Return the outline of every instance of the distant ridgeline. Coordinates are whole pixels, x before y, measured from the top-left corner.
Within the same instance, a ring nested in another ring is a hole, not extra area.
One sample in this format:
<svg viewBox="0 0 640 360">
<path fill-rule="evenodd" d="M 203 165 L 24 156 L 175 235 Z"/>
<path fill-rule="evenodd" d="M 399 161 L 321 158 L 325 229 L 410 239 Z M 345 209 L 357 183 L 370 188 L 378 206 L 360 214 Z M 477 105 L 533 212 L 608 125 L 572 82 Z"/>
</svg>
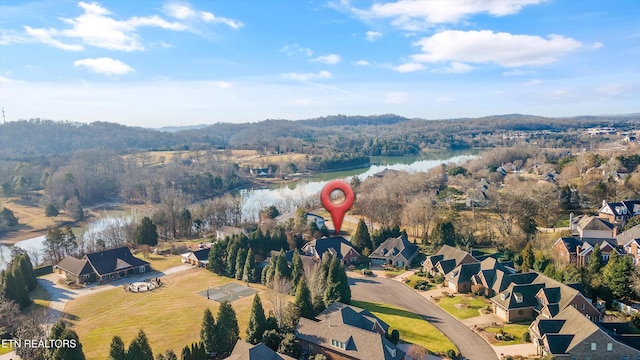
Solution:
<svg viewBox="0 0 640 360">
<path fill-rule="evenodd" d="M 640 121 L 640 114 L 608 116 L 585 116 L 570 118 L 550 118 L 518 114 L 460 119 L 438 120 L 410 119 L 392 114 L 371 116 L 352 116 L 338 115 L 298 121 L 284 120 L 266 120 L 261 122 L 240 124 L 218 123 L 209 126 L 171 127 L 165 131 L 101 122 L 88 124 L 37 119 L 16 121 L 0 125 L 0 159 L 11 160 L 31 159 L 41 155 L 63 154 L 85 149 L 104 149 L 124 153 L 145 150 L 228 149 L 251 149 L 276 153 L 293 152 L 314 155 L 322 155 L 339 149 L 342 153 L 359 154 L 352 158 L 325 158 L 318 166 L 320 170 L 362 164 L 361 156 L 382 156 L 415 155 L 423 149 L 463 149 L 473 147 L 489 147 L 502 145 L 503 136 L 490 137 L 511 132 L 540 132 L 526 135 L 530 139 L 555 141 L 547 146 L 580 145 L 579 132 L 588 128 L 605 126 L 620 130 L 629 128 Z"/>
</svg>

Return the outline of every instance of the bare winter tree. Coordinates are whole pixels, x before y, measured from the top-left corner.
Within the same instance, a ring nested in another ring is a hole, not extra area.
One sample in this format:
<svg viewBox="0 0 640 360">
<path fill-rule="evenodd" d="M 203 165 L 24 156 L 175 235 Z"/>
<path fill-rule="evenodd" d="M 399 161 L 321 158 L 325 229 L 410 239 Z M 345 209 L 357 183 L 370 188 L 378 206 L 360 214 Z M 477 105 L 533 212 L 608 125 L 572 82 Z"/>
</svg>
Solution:
<svg viewBox="0 0 640 360">
<path fill-rule="evenodd" d="M 287 299 L 288 295 L 291 291 L 292 287 L 292 282 L 288 279 L 279 277 L 275 277 L 268 285 L 270 289 L 268 293 L 268 297 L 273 307 L 273 311 L 279 325 L 282 326 L 286 307 L 288 301 Z"/>
</svg>

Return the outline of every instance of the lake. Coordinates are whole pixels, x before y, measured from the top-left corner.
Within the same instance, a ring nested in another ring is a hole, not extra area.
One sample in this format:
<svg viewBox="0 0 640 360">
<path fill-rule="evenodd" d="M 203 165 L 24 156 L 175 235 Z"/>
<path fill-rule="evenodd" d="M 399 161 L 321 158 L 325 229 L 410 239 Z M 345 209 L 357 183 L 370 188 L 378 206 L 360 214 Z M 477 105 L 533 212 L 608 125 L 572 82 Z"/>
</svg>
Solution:
<svg viewBox="0 0 640 360">
<path fill-rule="evenodd" d="M 419 157 L 371 157 L 371 167 L 345 171 L 327 172 L 317 174 L 310 178 L 296 183 L 291 183 L 268 189 L 245 189 L 238 191 L 243 198 L 242 212 L 244 221 L 257 221 L 260 209 L 273 205 L 285 212 L 294 210 L 298 206 L 310 202 L 316 205 L 320 205 L 319 193 L 328 181 L 338 179 L 349 181 L 353 176 L 357 176 L 361 181 L 385 169 L 404 171 L 410 173 L 425 172 L 444 163 L 462 164 L 469 160 L 476 158 L 476 155 L 465 154 L 455 155 L 448 153 L 429 154 L 429 158 Z M 128 223 L 134 221 L 139 215 L 135 213 L 105 211 L 103 216 L 89 222 L 85 227 L 73 230 L 78 237 L 102 230 L 115 222 L 123 222 Z M 27 250 L 30 254 L 39 253 L 38 258 L 42 259 L 43 242 L 46 236 L 40 236 L 18 242 L 14 245 Z M 10 258 L 11 246 L 0 246 L 0 269 L 4 268 Z"/>
</svg>

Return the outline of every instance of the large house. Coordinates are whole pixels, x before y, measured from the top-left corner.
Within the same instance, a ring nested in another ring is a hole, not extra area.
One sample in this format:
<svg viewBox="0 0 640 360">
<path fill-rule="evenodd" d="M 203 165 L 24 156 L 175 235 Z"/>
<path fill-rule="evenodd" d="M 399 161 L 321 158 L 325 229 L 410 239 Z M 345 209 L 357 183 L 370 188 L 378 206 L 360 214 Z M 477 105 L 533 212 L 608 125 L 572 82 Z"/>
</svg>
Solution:
<svg viewBox="0 0 640 360">
<path fill-rule="evenodd" d="M 80 284 L 90 282 L 102 282 L 117 279 L 131 275 L 146 272 L 151 269 L 149 263 L 132 255 L 132 254 L 127 246 L 88 254 L 86 254 L 81 260 L 71 256 L 67 256 L 54 267 L 60 274 L 64 274 L 67 279 Z"/>
<path fill-rule="evenodd" d="M 571 285 L 564 284 L 539 273 L 530 272 L 531 281 L 527 283 L 511 283 L 503 290 L 490 299 L 495 313 L 505 321 L 525 321 L 532 320 L 540 315 L 547 318 L 552 318 L 567 307 L 573 307 L 589 319 L 593 321 L 599 321 L 601 316 L 600 311 L 594 307 L 591 300 L 587 298 L 581 285 L 577 284 Z"/>
<path fill-rule="evenodd" d="M 389 326 L 384 322 L 368 311 L 363 309 L 337 302 L 331 305 L 317 316 L 315 320 L 301 318 L 295 331 L 295 335 L 301 345 L 302 351 L 311 354 L 324 354 L 328 359 L 394 360 L 405 359 L 405 353 L 387 339 Z"/>
<path fill-rule="evenodd" d="M 632 217 L 640 214 L 640 200 L 627 200 L 619 202 L 614 202 L 608 203 L 604 199 L 602 205 L 597 215 L 601 218 L 605 219 L 611 223 L 618 225 L 623 225 Z"/>
<path fill-rule="evenodd" d="M 597 248 L 599 248 L 602 254 L 602 260 L 606 263 L 614 252 L 620 255 L 624 254 L 623 250 L 619 248 L 616 239 L 610 238 L 583 238 L 567 237 L 558 239 L 553 245 L 556 252 L 561 260 L 566 263 L 573 264 L 583 267 L 587 266 L 589 263 L 589 258 L 592 252 Z"/>
<path fill-rule="evenodd" d="M 617 228 L 610 222 L 603 218 L 590 216 L 584 216 L 579 219 L 575 225 L 576 235 L 581 238 L 614 238 L 617 234 Z"/>
<path fill-rule="evenodd" d="M 529 326 L 532 342 L 536 347 L 538 355 L 549 356 L 559 359 L 619 359 L 634 360 L 640 358 L 640 351 L 622 342 L 619 337 L 589 320 L 576 308 L 570 306 L 561 310 L 551 319 L 540 316 Z"/>
<path fill-rule="evenodd" d="M 640 225 L 637 225 L 629 229 L 616 236 L 617 245 L 622 247 L 624 251 L 627 255 L 632 257 L 636 266 L 640 266 Z"/>
<path fill-rule="evenodd" d="M 444 285 L 457 292 L 462 293 L 470 292 L 472 285 L 480 285 L 486 289 L 485 293 L 492 297 L 492 291 L 496 284 L 502 283 L 502 279 L 508 279 L 509 276 L 516 273 L 515 269 L 500 263 L 493 257 L 488 257 L 479 262 L 466 263 L 462 263 L 457 266 L 445 276 Z M 498 285 L 497 293 L 501 290 Z"/>
<path fill-rule="evenodd" d="M 324 237 L 314 240 L 308 242 L 302 247 L 301 252 L 305 255 L 314 257 L 317 261 L 321 261 L 325 253 L 329 252 L 336 257 L 346 265 L 359 262 L 360 254 L 355 250 L 352 243 L 341 236 L 334 236 L 332 237 Z"/>
<path fill-rule="evenodd" d="M 405 236 L 401 236 L 396 238 L 390 238 L 386 240 L 376 249 L 369 255 L 372 265 L 379 265 L 386 264 L 401 267 L 406 265 L 410 265 L 412 261 L 419 252 L 418 246 L 412 243 Z"/>
<path fill-rule="evenodd" d="M 448 245 L 443 245 L 435 255 L 429 256 L 426 259 L 422 269 L 432 275 L 440 274 L 445 275 L 447 274 L 460 264 L 465 263 L 475 263 L 479 261 L 467 252 Z"/>
</svg>

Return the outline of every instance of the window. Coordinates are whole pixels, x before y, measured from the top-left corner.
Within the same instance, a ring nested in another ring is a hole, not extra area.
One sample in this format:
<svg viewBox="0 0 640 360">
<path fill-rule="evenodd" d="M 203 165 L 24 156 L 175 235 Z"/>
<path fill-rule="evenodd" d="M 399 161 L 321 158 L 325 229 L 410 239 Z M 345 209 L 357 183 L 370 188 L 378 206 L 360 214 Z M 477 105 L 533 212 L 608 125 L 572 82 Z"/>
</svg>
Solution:
<svg viewBox="0 0 640 360">
<path fill-rule="evenodd" d="M 591 345 L 591 350 L 594 351 L 597 349 L 597 343 L 592 342 Z"/>
<path fill-rule="evenodd" d="M 139 272 L 141 273 L 146 271 L 146 266 L 143 266 L 139 267 Z"/>
<path fill-rule="evenodd" d="M 612 351 L 613 348 L 612 343 L 607 343 L 607 351 Z"/>
<path fill-rule="evenodd" d="M 581 309 L 584 310 L 585 308 L 585 303 L 582 303 L 581 305 Z"/>
<path fill-rule="evenodd" d="M 342 342 L 334 339 L 331 340 L 331 345 L 338 348 L 343 349 L 345 349 L 345 343 Z"/>
</svg>

